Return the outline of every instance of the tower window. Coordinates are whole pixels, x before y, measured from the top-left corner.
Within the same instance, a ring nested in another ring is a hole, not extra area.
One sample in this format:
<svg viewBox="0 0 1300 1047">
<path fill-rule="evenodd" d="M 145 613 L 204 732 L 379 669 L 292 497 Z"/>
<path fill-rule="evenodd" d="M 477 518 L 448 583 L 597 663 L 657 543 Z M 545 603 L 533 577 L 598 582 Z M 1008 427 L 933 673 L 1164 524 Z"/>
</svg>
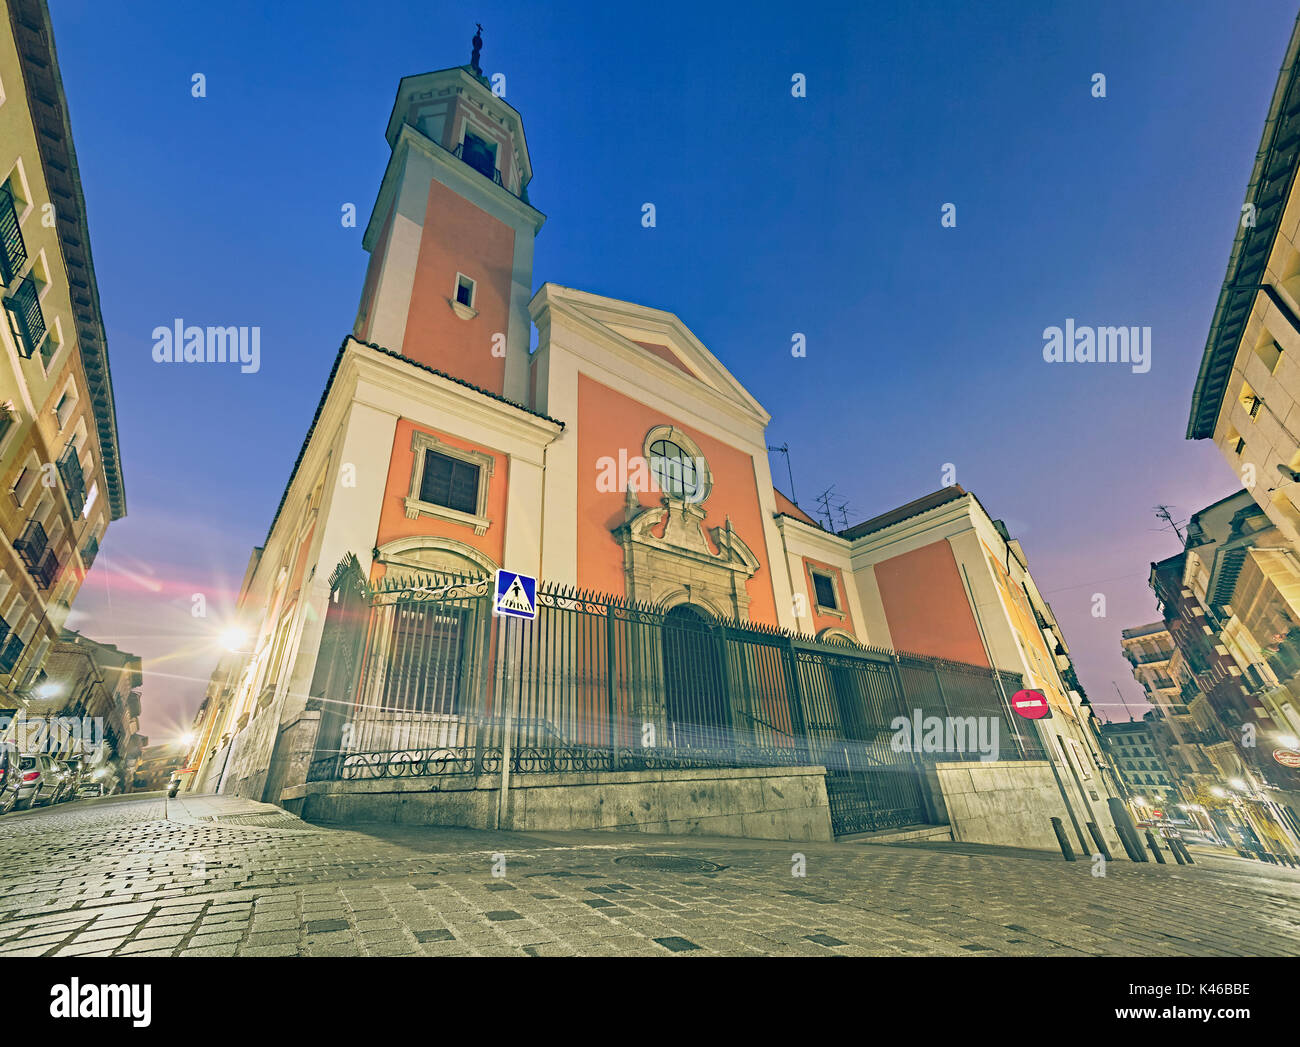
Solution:
<svg viewBox="0 0 1300 1047">
<path fill-rule="evenodd" d="M 470 166 L 480 173 L 487 177 L 495 180 L 496 161 L 495 156 L 495 147 L 479 136 L 467 131 L 465 134 L 461 149 L 462 159 Z"/>
<path fill-rule="evenodd" d="M 420 491 L 420 499 L 425 502 L 446 507 L 468 514 L 477 512 L 480 466 L 429 450 L 425 454 Z"/>
<path fill-rule="evenodd" d="M 473 308 L 476 285 L 475 281 L 462 274 L 458 273 L 456 278 L 455 299 L 457 303 L 468 308 Z"/>
</svg>

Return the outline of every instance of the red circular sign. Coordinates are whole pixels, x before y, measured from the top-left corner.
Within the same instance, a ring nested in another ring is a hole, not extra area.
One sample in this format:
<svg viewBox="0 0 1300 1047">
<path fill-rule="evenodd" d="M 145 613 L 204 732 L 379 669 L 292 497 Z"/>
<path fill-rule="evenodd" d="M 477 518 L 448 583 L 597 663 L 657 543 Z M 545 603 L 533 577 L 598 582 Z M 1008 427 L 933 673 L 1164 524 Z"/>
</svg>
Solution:
<svg viewBox="0 0 1300 1047">
<path fill-rule="evenodd" d="M 1284 766 L 1291 768 L 1300 768 L 1300 751 L 1282 748 L 1274 750 L 1273 755 L 1275 761 Z"/>
<path fill-rule="evenodd" d="M 1015 712 L 1025 718 L 1034 719 L 1042 718 L 1047 714 L 1049 707 L 1046 698 L 1039 692 L 1031 690 L 1021 690 L 1012 697 L 1011 704 Z"/>
</svg>

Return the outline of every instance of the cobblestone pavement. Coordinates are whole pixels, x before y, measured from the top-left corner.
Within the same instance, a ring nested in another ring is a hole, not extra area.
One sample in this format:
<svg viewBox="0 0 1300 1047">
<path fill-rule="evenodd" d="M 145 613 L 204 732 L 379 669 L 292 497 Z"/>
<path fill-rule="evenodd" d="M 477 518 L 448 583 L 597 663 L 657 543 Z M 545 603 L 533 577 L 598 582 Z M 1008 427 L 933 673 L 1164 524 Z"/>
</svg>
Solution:
<svg viewBox="0 0 1300 1047">
<path fill-rule="evenodd" d="M 96 955 L 812 955 L 1300 955 L 1300 871 L 1201 855 L 1193 868 L 1114 862 L 1097 878 L 1089 862 L 1065 863 L 1058 856 L 967 847 L 815 844 L 598 833 L 522 834 L 375 825 L 343 828 L 311 826 L 273 807 L 227 797 L 166 799 L 156 796 L 95 799 L 0 818 L 0 955 Z M 806 876 L 792 876 L 797 851 L 806 857 Z"/>
</svg>

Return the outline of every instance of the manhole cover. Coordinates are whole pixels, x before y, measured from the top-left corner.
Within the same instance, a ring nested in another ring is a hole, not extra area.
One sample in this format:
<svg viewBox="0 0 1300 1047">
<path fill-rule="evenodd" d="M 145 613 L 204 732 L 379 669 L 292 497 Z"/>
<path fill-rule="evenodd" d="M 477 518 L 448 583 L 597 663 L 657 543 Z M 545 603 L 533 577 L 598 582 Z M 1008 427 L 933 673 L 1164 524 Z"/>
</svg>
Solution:
<svg viewBox="0 0 1300 1047">
<path fill-rule="evenodd" d="M 613 860 L 618 864 L 635 868 L 670 871 L 695 872 L 703 873 L 720 871 L 726 867 L 704 860 L 672 855 L 634 854 L 620 857 Z"/>
</svg>

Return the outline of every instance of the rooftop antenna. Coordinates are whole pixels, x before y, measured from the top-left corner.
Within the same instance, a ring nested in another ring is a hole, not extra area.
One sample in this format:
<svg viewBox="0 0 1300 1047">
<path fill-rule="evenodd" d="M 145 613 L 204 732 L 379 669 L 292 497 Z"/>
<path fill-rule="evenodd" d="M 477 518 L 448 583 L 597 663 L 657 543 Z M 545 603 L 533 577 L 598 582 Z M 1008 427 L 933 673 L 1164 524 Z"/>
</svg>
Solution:
<svg viewBox="0 0 1300 1047">
<path fill-rule="evenodd" d="M 1161 504 L 1154 507 L 1154 511 L 1157 518 L 1163 520 L 1174 532 L 1181 544 L 1185 541 L 1183 532 L 1175 521 L 1172 515 L 1172 511 L 1173 507 L 1167 505 Z"/>
<path fill-rule="evenodd" d="M 1118 686 L 1117 682 L 1111 681 L 1120 699 L 1121 704 L 1128 715 L 1129 722 L 1133 722 L 1133 718 L 1132 713 Z"/>
<path fill-rule="evenodd" d="M 769 445 L 767 449 L 770 452 L 782 453 L 786 458 L 790 487 L 790 500 L 796 506 L 798 506 L 797 497 L 794 490 L 793 476 L 788 446 L 788 442 L 779 446 Z"/>
<path fill-rule="evenodd" d="M 470 67 L 471 71 L 478 77 L 482 77 L 483 73 L 480 64 L 480 54 L 483 42 L 481 36 L 482 28 L 481 24 L 476 23 L 476 33 L 472 40 L 472 53 Z"/>
<path fill-rule="evenodd" d="M 834 506 L 834 511 L 841 516 L 842 526 L 845 530 L 848 526 L 847 512 L 849 504 L 847 500 L 843 500 Z"/>
<path fill-rule="evenodd" d="M 823 516 L 826 520 L 828 530 L 834 530 L 832 511 L 832 507 L 830 497 L 834 489 L 833 484 L 819 495 L 816 500 L 821 509 L 819 516 Z"/>
</svg>

